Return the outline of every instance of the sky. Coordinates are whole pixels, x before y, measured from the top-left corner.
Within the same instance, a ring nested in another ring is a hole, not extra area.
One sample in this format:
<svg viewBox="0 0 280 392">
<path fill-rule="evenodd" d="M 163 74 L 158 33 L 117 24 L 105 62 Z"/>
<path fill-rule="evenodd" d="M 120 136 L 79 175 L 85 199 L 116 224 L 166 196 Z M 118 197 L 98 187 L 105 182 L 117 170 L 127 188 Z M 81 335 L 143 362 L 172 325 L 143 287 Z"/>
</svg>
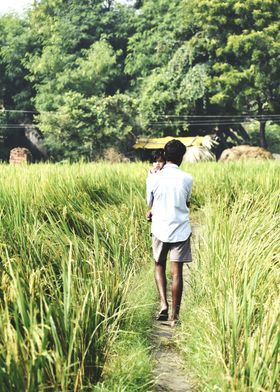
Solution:
<svg viewBox="0 0 280 392">
<path fill-rule="evenodd" d="M 21 13 L 30 5 L 31 5 L 33 1 L 31 0 L 0 0 L 0 14 L 2 14 L 8 12 L 14 12 Z M 119 0 L 123 3 L 129 3 L 132 1 L 130 0 Z"/>
<path fill-rule="evenodd" d="M 1 14 L 12 11 L 16 12 L 21 13 L 31 4 L 32 4 L 32 0 L 0 0 L 0 14 Z"/>
</svg>

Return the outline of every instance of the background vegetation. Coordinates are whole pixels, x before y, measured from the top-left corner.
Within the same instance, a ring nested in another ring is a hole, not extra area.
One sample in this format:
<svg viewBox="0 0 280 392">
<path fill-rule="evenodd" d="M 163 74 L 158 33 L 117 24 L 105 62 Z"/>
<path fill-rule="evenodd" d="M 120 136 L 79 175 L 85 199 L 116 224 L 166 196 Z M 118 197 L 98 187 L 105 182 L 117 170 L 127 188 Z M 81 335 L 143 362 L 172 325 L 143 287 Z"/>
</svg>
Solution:
<svg viewBox="0 0 280 392">
<path fill-rule="evenodd" d="M 266 147 L 265 129 L 267 121 L 273 119 L 275 124 L 279 123 L 280 103 L 279 76 L 280 72 L 279 21 L 280 6 L 278 0 L 254 0 L 221 2 L 217 0 L 160 0 L 156 2 L 149 0 L 121 4 L 113 0 L 70 0 L 42 0 L 33 4 L 27 14 L 20 18 L 14 15 L 0 16 L 0 104 L 5 111 L 0 114 L 2 144 L 7 147 L 13 137 L 18 138 L 28 124 L 34 124 L 44 134 L 50 157 L 56 160 L 68 159 L 77 160 L 82 157 L 91 160 L 96 158 L 106 147 L 114 145 L 124 151 L 129 150 L 136 134 L 165 135 L 208 133 L 214 129 L 229 134 L 237 134 L 243 139 L 247 137 L 243 124 L 255 118 L 258 122 L 258 143 Z M 25 110 L 25 112 L 7 112 L 10 110 Z"/>
</svg>

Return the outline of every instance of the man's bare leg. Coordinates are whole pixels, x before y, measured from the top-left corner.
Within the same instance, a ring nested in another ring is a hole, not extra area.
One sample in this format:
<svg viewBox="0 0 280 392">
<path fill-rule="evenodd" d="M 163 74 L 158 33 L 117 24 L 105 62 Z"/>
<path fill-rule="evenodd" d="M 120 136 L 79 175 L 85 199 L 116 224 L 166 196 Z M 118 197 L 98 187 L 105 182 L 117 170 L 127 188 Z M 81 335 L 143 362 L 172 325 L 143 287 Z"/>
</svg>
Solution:
<svg viewBox="0 0 280 392">
<path fill-rule="evenodd" d="M 155 263 L 155 278 L 160 298 L 160 312 L 163 310 L 168 309 L 168 304 L 167 299 L 166 288 L 167 284 L 166 275 L 166 260 L 165 262 L 159 263 Z"/>
<path fill-rule="evenodd" d="M 183 263 L 181 262 L 173 262 L 171 263 L 172 273 L 172 315 L 171 319 L 173 322 L 174 325 L 178 319 L 179 315 L 183 289 Z"/>
</svg>

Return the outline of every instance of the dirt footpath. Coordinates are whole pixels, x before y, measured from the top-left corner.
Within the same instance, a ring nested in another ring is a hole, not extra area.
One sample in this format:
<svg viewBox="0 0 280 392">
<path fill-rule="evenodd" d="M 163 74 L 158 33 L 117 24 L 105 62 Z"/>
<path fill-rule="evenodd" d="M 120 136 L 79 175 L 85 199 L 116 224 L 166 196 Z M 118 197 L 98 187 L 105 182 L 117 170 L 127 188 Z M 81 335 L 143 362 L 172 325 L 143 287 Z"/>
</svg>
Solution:
<svg viewBox="0 0 280 392">
<path fill-rule="evenodd" d="M 155 347 L 154 355 L 156 364 L 154 371 L 154 376 L 155 382 L 153 391 L 157 392 L 162 391 L 186 392 L 193 391 L 191 384 L 187 379 L 186 374 L 182 366 L 179 354 L 175 351 L 175 346 L 172 341 L 172 335 L 175 331 L 170 326 L 170 322 L 156 322 L 154 327 L 153 340 Z"/>
<path fill-rule="evenodd" d="M 194 392 L 195 389 L 187 375 L 187 371 L 183 368 L 180 356 L 176 350 L 175 344 L 173 340 L 173 334 L 175 333 L 175 329 L 170 327 L 170 322 L 161 322 L 155 321 L 152 337 L 152 341 L 154 346 L 154 356 L 156 364 L 154 370 L 154 392 L 168 391 L 169 392 Z M 202 234 L 202 227 L 199 225 L 193 225 L 193 241 L 199 241 Z M 188 289 L 187 276 L 189 272 L 188 266 L 184 266 L 184 288 L 183 299 Z M 170 293 L 169 291 L 168 298 L 169 303 L 171 303 Z M 167 285 L 170 287 L 170 280 Z"/>
</svg>

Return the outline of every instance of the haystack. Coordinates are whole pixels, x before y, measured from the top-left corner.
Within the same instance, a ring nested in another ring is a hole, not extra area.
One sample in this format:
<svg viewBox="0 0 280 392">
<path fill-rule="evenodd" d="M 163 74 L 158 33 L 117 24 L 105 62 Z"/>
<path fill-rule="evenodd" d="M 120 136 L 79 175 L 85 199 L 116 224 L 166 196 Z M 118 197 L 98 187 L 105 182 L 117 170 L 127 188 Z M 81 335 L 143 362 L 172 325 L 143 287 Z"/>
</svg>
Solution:
<svg viewBox="0 0 280 392">
<path fill-rule="evenodd" d="M 273 155 L 268 151 L 261 147 L 257 147 L 248 145 L 239 145 L 241 146 L 236 146 L 229 149 L 224 150 L 221 155 L 220 160 L 221 161 L 233 161 L 247 159 L 259 159 L 263 160 L 270 159 L 274 159 Z"/>
<path fill-rule="evenodd" d="M 188 148 L 183 158 L 183 162 L 192 163 L 194 163 L 202 161 L 216 161 L 216 158 L 214 154 L 207 148 L 203 146 L 193 146 Z"/>
</svg>

